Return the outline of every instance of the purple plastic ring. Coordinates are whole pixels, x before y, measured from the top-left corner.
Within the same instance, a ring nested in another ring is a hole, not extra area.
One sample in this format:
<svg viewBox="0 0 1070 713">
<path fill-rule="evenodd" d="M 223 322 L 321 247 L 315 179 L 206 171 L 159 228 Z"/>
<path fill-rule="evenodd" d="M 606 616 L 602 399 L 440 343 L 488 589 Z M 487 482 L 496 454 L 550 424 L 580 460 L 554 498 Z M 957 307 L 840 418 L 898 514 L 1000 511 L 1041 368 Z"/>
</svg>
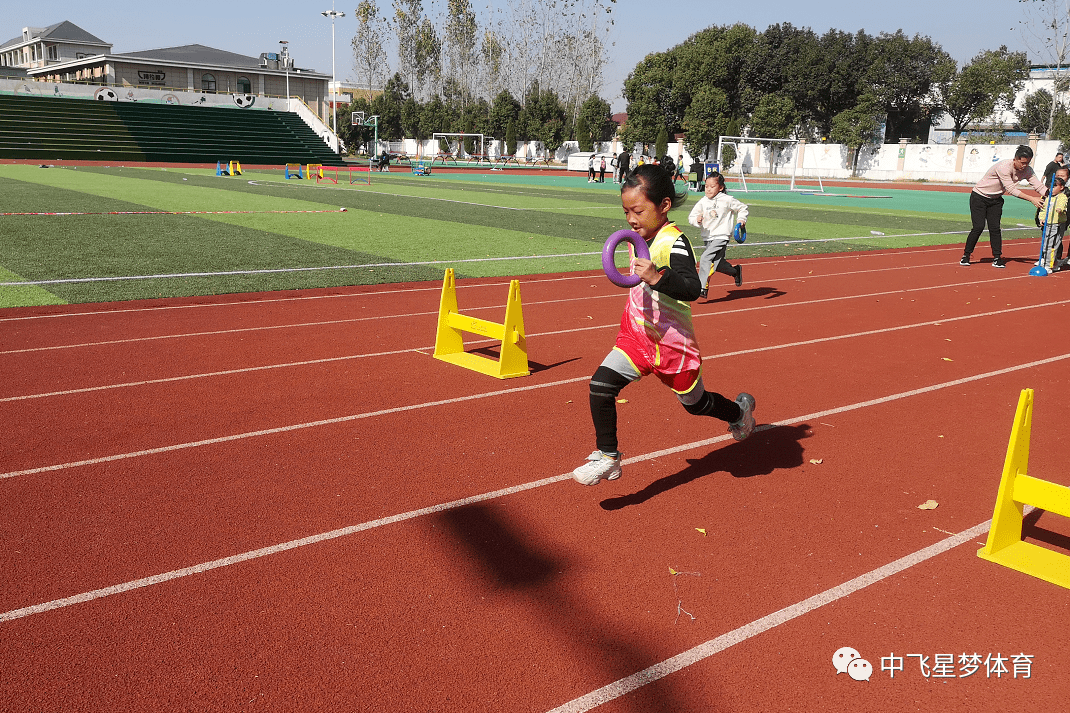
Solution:
<svg viewBox="0 0 1070 713">
<path fill-rule="evenodd" d="M 636 257 L 649 260 L 650 256 L 648 247 L 644 239 L 636 232 L 626 229 L 615 231 L 607 240 L 602 251 L 602 264 L 606 275 L 611 282 L 618 286 L 628 288 L 638 285 L 642 280 L 636 275 L 627 275 L 620 273 L 616 266 L 614 258 L 616 249 L 621 242 L 626 241 L 633 245 Z"/>
</svg>

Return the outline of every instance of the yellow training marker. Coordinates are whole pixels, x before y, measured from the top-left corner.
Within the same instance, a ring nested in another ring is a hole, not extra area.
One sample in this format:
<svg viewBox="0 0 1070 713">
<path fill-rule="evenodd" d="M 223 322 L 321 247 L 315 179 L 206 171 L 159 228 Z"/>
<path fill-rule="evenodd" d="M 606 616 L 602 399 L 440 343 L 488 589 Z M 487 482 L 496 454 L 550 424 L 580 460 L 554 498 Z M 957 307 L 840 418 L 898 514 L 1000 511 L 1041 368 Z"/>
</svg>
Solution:
<svg viewBox="0 0 1070 713">
<path fill-rule="evenodd" d="M 1023 515 L 1024 505 L 1031 505 L 1042 510 L 1070 518 L 1070 488 L 1027 475 L 1033 400 L 1033 389 L 1024 389 L 1021 394 L 1015 417 L 987 544 L 977 553 L 979 557 L 1008 567 L 1066 588 L 1070 589 L 1070 556 L 1022 540 Z"/>
<path fill-rule="evenodd" d="M 495 323 L 461 314 L 458 307 L 454 274 L 452 268 L 446 270 L 441 298 L 434 357 L 475 371 L 502 379 L 530 375 L 528 363 L 520 293 L 519 280 L 513 280 L 510 284 L 504 323 Z M 493 359 L 464 351 L 463 332 L 475 333 L 501 342 L 500 357 L 497 361 Z"/>
</svg>

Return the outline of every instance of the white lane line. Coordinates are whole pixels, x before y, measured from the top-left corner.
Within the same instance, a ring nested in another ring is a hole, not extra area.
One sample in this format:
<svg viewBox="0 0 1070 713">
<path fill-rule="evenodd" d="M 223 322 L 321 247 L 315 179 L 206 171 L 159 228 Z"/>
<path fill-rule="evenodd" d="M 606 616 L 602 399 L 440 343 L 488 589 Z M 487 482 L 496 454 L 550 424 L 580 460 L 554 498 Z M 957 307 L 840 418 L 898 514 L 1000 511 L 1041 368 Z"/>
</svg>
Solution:
<svg viewBox="0 0 1070 713">
<path fill-rule="evenodd" d="M 0 351 L 0 355 L 92 347 L 191 337 L 215 336 L 246 332 L 309 327 L 391 319 L 401 319 L 438 314 L 436 310 L 392 315 L 370 316 L 311 322 L 286 324 L 140 337 L 116 340 L 47 346 Z M 855 295 L 840 296 L 795 302 L 768 304 L 755 307 L 732 307 L 713 312 L 692 313 L 694 317 L 714 316 L 729 313 L 808 305 L 851 299 L 856 299 L 977 285 L 983 285 L 999 281 L 1024 279 L 1022 275 L 974 281 L 943 284 L 904 289 L 898 289 Z M 607 299 L 619 297 L 621 293 L 615 292 L 552 300 L 528 302 L 527 306 L 557 304 L 595 299 Z M 572 330 L 564 330 L 527 334 L 528 337 L 560 334 L 583 331 L 588 331 L 591 327 Z M 825 276 L 834 277 L 901 269 L 896 267 L 885 269 L 856 271 Z M 466 312 L 481 310 L 502 309 L 500 304 L 465 308 Z M 801 276 L 787 279 L 782 281 L 798 281 L 817 278 L 823 276 Z"/>
<path fill-rule="evenodd" d="M 9 472 L 0 473 L 0 479 L 68 469 L 212 445 L 354 421 L 394 414 L 524 392 L 587 381 L 590 377 L 585 375 L 546 383 L 500 390 L 350 415 L 235 434 L 83 460 Z M 987 372 L 981 374 L 873 400 L 847 407 L 812 414 L 801 419 L 815 418 L 899 399 L 1041 365 L 1070 358 L 1069 353 L 999 370 Z M 688 444 L 687 448 L 715 443 L 724 438 L 720 437 Z M 658 452 L 663 455 L 676 451 L 670 450 Z"/>
<path fill-rule="evenodd" d="M 61 284 L 107 282 L 200 277 L 214 277 L 335 270 L 352 270 L 369 268 L 445 265 L 491 262 L 580 257 L 599 255 L 599 251 L 579 253 L 524 256 L 490 257 L 467 259 L 457 259 L 414 262 L 398 262 L 355 264 L 351 265 L 242 270 L 211 272 L 171 273 L 143 275 L 115 276 L 59 279 L 28 281 L 0 282 L 0 287 L 53 285 Z"/>
<path fill-rule="evenodd" d="M 256 437 L 283 433 L 412 411 L 515 393 L 529 391 L 589 380 L 589 375 L 558 381 L 481 393 L 441 400 L 391 408 L 302 423 L 283 426 L 148 449 L 73 462 L 4 473 L 0 473 L 0 479 L 45 472 L 63 470 L 84 466 L 116 461 L 241 440 Z"/>
<path fill-rule="evenodd" d="M 206 308 L 231 307 L 254 307 L 268 304 L 336 299 L 355 299 L 400 294 L 405 295 L 421 292 L 441 292 L 441 285 L 434 286 L 375 290 L 363 292 L 336 294 L 312 294 L 286 297 L 200 303 L 107 309 L 85 312 L 65 312 L 0 318 L 0 322 L 15 321 L 23 321 L 69 317 L 96 317 L 137 313 Z M 588 275 L 578 275 L 541 279 L 526 279 L 524 283 L 559 282 L 570 280 L 589 280 L 593 278 Z M 508 286 L 509 282 L 496 282 L 464 285 L 465 289 Z"/>
<path fill-rule="evenodd" d="M 214 377 L 277 369 L 306 366 L 357 359 L 390 356 L 408 353 L 426 353 L 434 349 L 434 345 L 422 347 L 342 356 L 240 368 L 219 371 L 112 384 L 0 398 L 0 403 L 69 395 Z M 702 361 L 783 349 L 937 325 L 959 321 L 1066 304 L 1070 303 L 1068 299 L 1059 301 L 1016 307 L 974 314 L 830 336 L 730 352 L 725 352 L 704 356 Z M 617 327 L 619 323 L 614 323 L 543 333 L 531 333 L 528 337 L 567 334 Z M 473 340 L 467 343 L 469 348 L 481 344 L 494 344 L 496 340 Z M 826 301 L 817 300 L 806 303 L 767 305 L 756 309 L 763 309 Z M 697 316 L 715 316 L 720 313 L 711 313 Z M 836 300 L 845 298 L 831 298 Z"/>
<path fill-rule="evenodd" d="M 421 288 L 409 288 L 338 294 L 316 294 L 274 298 L 233 301 L 123 308 L 81 312 L 65 312 L 0 318 L 0 322 L 75 317 L 96 317 L 110 315 L 201 308 L 211 308 L 241 306 L 255 306 L 283 302 L 300 302 L 309 300 L 348 299 L 420 292 L 441 292 L 440 286 Z M 954 246 L 939 246 L 929 249 L 914 250 L 894 249 L 887 251 L 865 251 L 807 256 L 788 256 L 758 261 L 748 260 L 747 265 L 794 265 L 807 262 L 849 259 L 853 260 L 870 257 L 888 257 L 902 253 L 953 252 L 961 249 Z M 536 276 L 526 277 L 524 283 L 560 282 L 568 280 L 591 280 L 599 277 L 588 275 L 568 275 L 543 278 Z M 509 284 L 508 281 L 465 285 L 465 289 L 484 287 L 498 287 Z M 933 265 L 945 265 L 950 263 L 937 263 Z"/>
<path fill-rule="evenodd" d="M 79 594 L 0 613 L 0 622 L 7 621 L 89 601 L 243 562 L 430 514 L 458 508 L 470 504 L 498 498 L 570 479 L 572 474 L 563 474 L 520 485 L 411 511 L 234 555 L 204 563 Z M 964 384 L 1069 359 L 1070 353 L 1057 356 L 861 402 L 812 413 L 763 425 L 760 429 L 765 430 L 778 426 L 790 425 L 921 395 Z M 730 433 L 625 459 L 625 465 L 684 452 L 729 440 Z M 438 405 L 498 394 L 511 393 L 564 384 L 588 379 L 584 377 L 532 387 L 525 387 L 488 394 L 421 405 Z M 292 429 L 292 427 L 243 435 L 258 435 Z M 90 463 L 86 462 L 37 470 L 52 470 Z M 177 447 L 154 450 L 160 452 L 195 445 L 185 444 Z M 387 412 L 405 411 L 416 407 L 404 407 Z M 128 454 L 120 457 L 131 457 L 139 454 Z"/>
<path fill-rule="evenodd" d="M 221 277 L 243 275 L 255 275 L 380 268 L 392 267 L 427 266 L 458 264 L 552 259 L 594 256 L 601 252 L 583 252 L 578 253 L 491 257 L 410 262 L 395 262 L 260 269 L 233 270 L 227 271 L 108 276 L 77 278 L 65 278 L 0 282 L 0 287 L 15 287 L 108 282 L 174 279 L 200 277 Z M 856 236 L 833 238 L 820 238 L 753 242 L 736 248 L 804 244 L 913 237 L 940 236 L 967 234 L 968 230 L 934 233 L 919 233 L 878 236 Z M 484 205 L 457 201 L 447 201 L 480 206 Z M 1004 231 L 1023 230 L 1027 228 L 1009 228 Z M 504 208 L 510 210 L 526 210 L 530 209 Z"/>
<path fill-rule="evenodd" d="M 503 497 L 570 478 L 570 474 L 553 477 L 400 514 L 247 552 L 184 568 L 68 597 L 5 612 L 0 615 L 0 623 L 125 592 L 209 571 L 215 569 L 358 533 L 422 516 L 462 507 L 471 504 Z"/>
<path fill-rule="evenodd" d="M 1069 304 L 1070 299 L 1064 300 L 1021 307 L 1016 307 L 969 315 L 944 318 L 897 326 L 798 341 L 749 349 L 720 353 L 703 357 L 703 361 L 718 358 L 724 358 L 783 349 L 873 335 L 929 326 L 934 326 L 971 319 L 1001 315 L 1031 309 Z"/>
<path fill-rule="evenodd" d="M 276 369 L 306 366 L 356 359 L 389 356 L 421 351 L 418 349 L 404 349 L 399 350 L 341 356 L 294 362 L 240 368 L 211 372 L 111 384 L 58 391 L 0 398 L 0 403 L 78 394 L 91 392 L 175 382 Z"/>
<path fill-rule="evenodd" d="M 935 557 L 988 532 L 992 523 L 988 520 L 960 533 L 953 535 L 839 585 L 751 622 L 668 659 L 612 683 L 551 710 L 549 713 L 583 713 L 712 656 L 767 631 Z"/>
</svg>

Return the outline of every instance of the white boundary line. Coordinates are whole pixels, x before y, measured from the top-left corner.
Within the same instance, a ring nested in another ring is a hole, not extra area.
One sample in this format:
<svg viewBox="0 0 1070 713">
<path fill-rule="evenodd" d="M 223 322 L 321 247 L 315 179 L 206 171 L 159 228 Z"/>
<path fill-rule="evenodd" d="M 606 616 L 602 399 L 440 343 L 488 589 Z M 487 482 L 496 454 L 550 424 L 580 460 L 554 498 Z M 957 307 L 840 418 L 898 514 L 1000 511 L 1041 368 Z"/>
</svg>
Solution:
<svg viewBox="0 0 1070 713">
<path fill-rule="evenodd" d="M 454 264 L 479 263 L 585 257 L 600 255 L 599 251 L 578 253 L 440 260 L 413 262 L 395 262 L 284 268 L 239 270 L 212 272 L 168 273 L 141 275 L 115 276 L 0 282 L 0 287 L 18 287 L 65 284 L 188 278 L 195 277 L 216 277 L 338 270 L 357 270 L 367 268 L 402 267 L 415 267 Z M 875 236 L 857 236 L 833 238 L 821 238 L 757 242 L 734 246 L 738 248 L 835 242 L 861 240 L 875 240 L 905 237 L 943 236 L 965 234 L 969 232 L 964 230 L 934 233 L 921 233 Z M 1024 230 L 1028 228 L 1009 228 L 1004 231 Z"/>
<path fill-rule="evenodd" d="M 122 308 L 82 312 L 65 312 L 13 317 L 0 317 L 0 322 L 86 316 L 91 317 L 139 312 L 241 306 L 256 306 L 281 302 L 296 302 L 308 300 L 349 299 L 429 291 L 441 291 L 439 286 L 364 291 L 340 294 L 312 294 L 277 298 L 251 299 L 232 301 L 216 301 L 201 303 Z M 807 262 L 884 257 L 905 252 L 918 253 L 958 251 L 958 247 L 945 245 L 919 249 L 894 249 L 811 255 L 789 255 L 773 259 L 755 258 L 748 259 L 748 265 L 795 264 Z M 596 279 L 597 275 L 569 275 L 546 278 L 535 276 L 526 277 L 525 284 Z M 465 289 L 500 286 L 510 284 L 506 282 L 488 282 L 464 285 Z M 350 287 L 373 288 L 378 287 L 373 285 L 352 286 Z M 946 263 L 934 263 L 929 266 L 942 265 Z M 775 279 L 800 279 L 788 277 Z"/>
<path fill-rule="evenodd" d="M 423 347 L 331 357 L 309 360 L 231 369 L 219 371 L 112 384 L 0 398 L 0 403 L 78 394 L 99 391 L 222 376 L 284 368 L 296 367 L 365 358 L 383 357 L 415 352 L 425 354 L 435 347 L 431 345 Z M 831 336 L 731 352 L 727 352 L 703 356 L 703 361 L 841 340 L 985 317 L 1070 303 L 1068 299 L 967 315 Z M 576 333 L 618 327 L 619 323 L 614 323 L 545 333 L 531 333 L 529 337 Z M 468 343 L 469 347 L 485 343 L 494 343 L 496 340 L 476 340 Z M 803 303 L 792 304 L 813 304 L 830 300 L 816 300 Z M 786 305 L 768 305 L 757 309 L 790 306 Z M 715 316 L 721 313 L 710 313 L 702 316 Z M 830 298 L 835 301 L 841 298 Z"/>
<path fill-rule="evenodd" d="M 199 332 L 160 335 L 96 342 L 46 346 L 0 351 L 0 355 L 102 346 L 160 340 L 221 335 L 246 332 L 294 328 L 302 328 L 376 320 L 408 318 L 438 314 L 436 310 L 374 317 L 359 317 L 303 323 L 295 323 Z M 900 289 L 803 301 L 760 305 L 755 307 L 740 307 L 709 312 L 693 313 L 693 318 L 722 315 L 732 313 L 817 304 L 826 302 L 901 294 L 958 287 L 988 284 L 996 282 L 1021 279 L 1025 276 L 1016 275 L 975 281 L 949 283 L 905 289 Z M 897 267 L 818 275 L 812 275 L 784 278 L 784 282 L 891 271 L 901 269 Z M 618 298 L 621 293 L 603 293 L 573 298 L 527 302 L 528 306 L 566 303 L 581 300 Z M 527 334 L 527 336 L 542 336 L 584 331 L 597 327 L 587 327 L 582 329 L 553 331 Z M 486 309 L 501 309 L 500 304 L 468 307 L 466 311 L 470 312 Z M 417 351 L 429 347 L 421 347 L 403 351 Z M 468 342 L 474 344 L 484 342 Z"/>
<path fill-rule="evenodd" d="M 951 536 L 832 588 L 758 619 L 636 673 L 621 679 L 551 710 L 549 713 L 583 713 L 712 656 L 726 649 L 860 590 L 937 556 L 988 532 L 992 522 L 988 520 L 960 533 Z"/>
<path fill-rule="evenodd" d="M 0 614 L 0 622 L 13 620 L 173 580 L 227 566 L 322 542 L 427 515 L 454 509 L 470 504 L 499 498 L 570 479 L 572 474 L 563 474 L 523 484 L 399 514 L 246 552 L 184 568 L 34 605 L 8 611 Z M 815 420 L 830 415 L 847 412 L 911 397 L 931 393 L 939 390 L 1070 359 L 1070 352 L 1057 356 L 1017 365 L 870 400 L 825 410 L 763 425 L 761 430 Z M 730 433 L 715 437 L 685 444 L 625 459 L 625 465 L 675 454 L 715 444 L 730 439 Z M 446 400 L 421 406 L 438 405 L 531 389 L 564 384 L 587 379 L 583 377 L 538 386 L 504 390 L 490 394 Z M 613 697 L 621 695 L 655 678 L 643 678 L 644 671 L 620 681 L 629 681 L 632 688 L 622 688 Z M 776 618 L 780 611 L 759 628 L 750 631 L 745 627 L 741 631 L 749 631 L 748 636 L 731 641 L 736 643 L 782 622 Z M 351 417 L 346 417 L 318 423 L 336 422 L 386 413 L 408 410 L 412 407 L 404 407 Z M 38 470 L 49 470 L 117 459 L 106 458 Z M 255 436 L 292 430 L 292 426 L 258 432 Z M 683 658 L 672 671 L 694 662 Z M 871 573 L 851 581 L 856 582 L 865 580 L 867 585 L 877 579 L 867 580 Z M 943 541 L 958 544 L 958 538 L 964 537 L 966 532 Z M 705 652 L 702 647 L 698 647 L 702 655 L 697 660 L 707 657 L 716 651 Z M 786 621 L 805 612 L 801 610 L 782 620 Z M 795 606 L 801 607 L 816 599 L 813 597 Z M 600 698 L 596 706 L 610 698 Z M 159 453 L 173 448 L 152 450 Z M 224 438 L 211 441 L 220 442 L 232 439 Z M 612 684 L 599 691 L 604 691 L 617 684 Z M 148 454 L 148 451 L 126 456 Z M 720 645 L 719 651 L 731 644 Z M 673 672 L 667 669 L 661 676 Z M 588 710 L 590 706 L 573 710 Z M 812 604 L 806 611 L 817 607 Z M 840 587 L 850 587 L 850 582 Z M 941 545 L 937 544 L 921 552 Z M 850 591 L 845 591 L 841 596 L 845 596 Z M 598 691 L 587 696 L 595 696 Z M 904 562 L 904 558 L 895 562 Z M 837 592 L 836 588 L 828 592 Z M 784 612 L 794 609 L 790 607 Z"/>
</svg>

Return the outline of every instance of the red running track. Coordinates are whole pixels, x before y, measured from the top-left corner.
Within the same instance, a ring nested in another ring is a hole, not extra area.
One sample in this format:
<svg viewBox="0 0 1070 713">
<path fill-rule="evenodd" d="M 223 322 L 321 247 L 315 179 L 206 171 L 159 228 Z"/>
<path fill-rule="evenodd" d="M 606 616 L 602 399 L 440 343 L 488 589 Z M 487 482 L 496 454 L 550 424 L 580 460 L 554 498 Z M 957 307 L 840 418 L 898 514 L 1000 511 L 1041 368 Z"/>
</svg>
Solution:
<svg viewBox="0 0 1070 713">
<path fill-rule="evenodd" d="M 956 247 L 748 261 L 745 287 L 715 282 L 712 299 L 694 304 L 709 389 L 755 394 L 760 431 L 743 443 L 732 442 L 719 422 L 688 416 L 657 381 L 645 379 L 622 393 L 620 435 L 628 458 L 622 479 L 586 489 L 567 477 L 593 447 L 586 382 L 612 343 L 625 294 L 598 274 L 523 277 L 521 290 L 533 375 L 503 382 L 431 359 L 440 285 L 420 284 L 0 312 L 1 506 L 0 709 L 66 711 L 264 710 L 279 711 L 852 711 L 1062 709 L 1069 694 L 1068 591 L 976 558 L 991 514 L 1018 392 L 1036 389 L 1030 473 L 1065 485 L 1070 361 L 1066 277 L 1028 278 L 1034 244 L 1010 242 L 1010 268 L 958 267 Z M 508 287 L 503 280 L 460 281 L 461 311 L 500 322 Z M 1070 546 L 1070 528 L 1056 516 L 1036 512 L 1028 537 L 1058 549 Z M 835 672 L 831 656 L 845 645 L 857 649 L 875 669 L 868 683 Z M 958 657 L 976 653 L 983 662 L 971 676 Z"/>
</svg>

